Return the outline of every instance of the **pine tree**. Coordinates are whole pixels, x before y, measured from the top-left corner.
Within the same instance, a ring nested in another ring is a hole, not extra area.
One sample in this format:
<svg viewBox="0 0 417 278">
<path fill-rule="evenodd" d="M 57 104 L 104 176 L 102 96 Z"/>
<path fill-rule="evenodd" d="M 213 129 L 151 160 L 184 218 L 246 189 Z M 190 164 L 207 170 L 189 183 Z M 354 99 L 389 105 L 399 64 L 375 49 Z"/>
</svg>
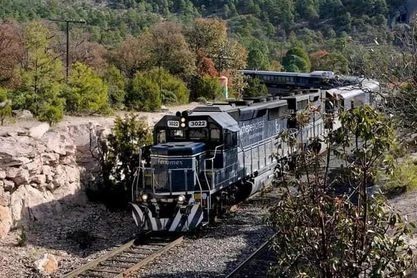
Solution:
<svg viewBox="0 0 417 278">
<path fill-rule="evenodd" d="M 15 108 L 28 109 L 36 116 L 40 116 L 41 108 L 51 105 L 55 105 L 58 110 L 62 109 L 62 101 L 60 97 L 63 87 L 63 67 L 62 63 L 55 53 L 50 50 L 50 35 L 49 31 L 45 26 L 38 22 L 33 22 L 25 27 L 25 48 L 27 52 L 27 56 L 19 71 L 20 77 L 20 84 L 13 95 L 13 104 Z"/>
</svg>

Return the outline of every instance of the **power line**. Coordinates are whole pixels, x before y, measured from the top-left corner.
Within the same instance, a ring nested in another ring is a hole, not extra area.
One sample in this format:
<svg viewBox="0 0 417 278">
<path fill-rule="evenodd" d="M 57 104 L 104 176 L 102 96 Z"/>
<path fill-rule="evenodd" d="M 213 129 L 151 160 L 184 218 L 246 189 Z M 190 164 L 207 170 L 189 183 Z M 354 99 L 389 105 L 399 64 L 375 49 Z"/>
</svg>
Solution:
<svg viewBox="0 0 417 278">
<path fill-rule="evenodd" d="M 68 80 L 69 72 L 69 40 L 70 38 L 69 33 L 69 24 L 72 23 L 80 23 L 84 24 L 87 22 L 84 20 L 73 20 L 55 19 L 49 19 L 50 21 L 61 22 L 65 22 L 66 24 L 66 80 Z"/>
</svg>

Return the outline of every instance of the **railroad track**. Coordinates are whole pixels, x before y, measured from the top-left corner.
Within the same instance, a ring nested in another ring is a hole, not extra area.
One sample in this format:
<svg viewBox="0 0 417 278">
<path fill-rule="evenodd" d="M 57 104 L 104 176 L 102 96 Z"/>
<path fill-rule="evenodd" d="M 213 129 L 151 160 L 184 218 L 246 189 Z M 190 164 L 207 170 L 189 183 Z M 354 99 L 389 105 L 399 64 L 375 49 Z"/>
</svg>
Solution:
<svg viewBox="0 0 417 278">
<path fill-rule="evenodd" d="M 267 277 L 268 272 L 270 267 L 274 264 L 275 259 L 276 259 L 274 251 L 270 249 L 273 239 L 276 235 L 273 235 L 257 249 L 231 272 L 225 278 L 241 278 L 252 277 L 250 278 L 263 277 L 261 278 Z"/>
<path fill-rule="evenodd" d="M 96 277 L 105 278 L 110 277 L 117 278 L 128 277 L 128 275 L 142 267 L 175 246 L 179 244 L 183 241 L 183 236 L 172 239 L 160 237 L 150 237 L 145 239 L 140 242 L 136 239 L 132 240 L 102 256 L 64 275 L 63 278 L 84 277 Z"/>
</svg>

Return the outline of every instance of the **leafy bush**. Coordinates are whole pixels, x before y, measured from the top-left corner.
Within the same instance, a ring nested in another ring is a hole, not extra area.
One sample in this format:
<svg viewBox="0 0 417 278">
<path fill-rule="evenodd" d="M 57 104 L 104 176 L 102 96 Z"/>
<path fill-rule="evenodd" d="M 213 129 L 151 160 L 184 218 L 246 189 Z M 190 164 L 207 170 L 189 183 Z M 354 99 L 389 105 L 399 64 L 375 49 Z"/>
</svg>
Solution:
<svg viewBox="0 0 417 278">
<path fill-rule="evenodd" d="M 411 190 L 417 189 L 417 166 L 415 161 L 408 160 L 401 163 L 395 167 L 390 175 L 380 173 L 379 179 L 379 183 L 381 183 L 383 192 L 389 196 L 390 196 L 405 192 Z"/>
<path fill-rule="evenodd" d="M 189 102 L 189 92 L 187 88 L 185 83 L 179 78 L 171 74 L 163 68 L 155 68 L 150 71 L 144 73 L 144 76 L 148 78 L 157 83 L 159 88 L 166 91 L 172 92 L 175 96 L 176 100 L 175 102 L 183 104 Z M 164 98 L 162 98 L 162 104 L 168 104 L 169 102 L 164 102 Z M 172 100 L 174 98 L 167 98 L 168 101 Z"/>
<path fill-rule="evenodd" d="M 78 62 L 74 64 L 68 83 L 68 87 L 64 92 L 64 96 L 66 100 L 66 110 L 75 113 L 106 113 L 109 111 L 108 94 L 108 87 L 98 75 L 89 67 L 81 63 Z"/>
<path fill-rule="evenodd" d="M 129 89 L 128 89 L 125 101 L 125 105 L 130 109 L 138 111 L 154 111 L 159 109 L 161 105 L 161 98 L 159 88 L 157 83 L 139 73 L 134 76 L 131 82 Z"/>
<path fill-rule="evenodd" d="M 58 98 L 51 103 L 45 103 L 40 107 L 39 112 L 38 118 L 40 121 L 44 121 L 49 123 L 51 125 L 58 123 L 63 117 L 63 112 L 64 108 L 62 102 Z"/>
<path fill-rule="evenodd" d="M 89 197 L 93 196 L 96 199 L 104 202 L 108 207 L 115 208 L 124 207 L 131 198 L 131 188 L 134 178 L 135 171 L 139 165 L 139 154 L 142 147 L 151 143 L 152 139 L 151 131 L 147 123 L 142 120 L 138 120 L 136 115 L 127 115 L 123 118 L 119 117 L 115 118 L 115 123 L 111 133 L 105 138 L 99 138 L 97 142 L 91 142 L 96 144 L 98 149 L 92 150 L 100 164 L 101 170 L 101 177 L 98 181 L 97 188 L 97 192 L 89 191 Z"/>
<path fill-rule="evenodd" d="M 285 71 L 294 72 L 310 72 L 311 68 L 311 63 L 308 55 L 305 49 L 301 47 L 297 46 L 288 50 L 286 54 L 282 59 L 282 64 L 284 67 Z"/>
<path fill-rule="evenodd" d="M 283 187 L 282 195 L 277 203 L 271 210 L 270 222 L 277 231 L 274 241 L 277 257 L 275 266 L 272 271 L 273 277 L 404 277 L 405 272 L 412 266 L 412 251 L 406 240 L 414 228 L 414 224 L 405 222 L 401 215 L 387 204 L 381 196 L 375 196 L 369 193 L 370 182 L 374 179 L 376 170 L 382 167 L 391 168 L 393 162 L 386 159 L 387 152 L 391 150 L 395 141 L 393 129 L 388 119 L 367 106 L 349 110 L 340 114 L 341 127 L 324 139 L 328 149 L 326 161 L 324 165 L 318 153 L 302 149 L 297 155 L 296 176 L 280 179 L 275 182 Z M 333 179 L 329 179 L 330 155 L 334 153 L 344 166 Z M 333 189 L 333 180 L 342 183 L 345 191 L 337 194 Z M 356 201 L 352 200 L 353 195 L 357 196 Z"/>
<path fill-rule="evenodd" d="M 26 246 L 28 241 L 28 239 L 26 231 L 23 225 L 22 227 L 21 225 L 20 230 L 20 234 L 18 240 L 17 246 L 22 247 Z"/>
<path fill-rule="evenodd" d="M 12 112 L 11 102 L 7 97 L 7 90 L 0 88 L 0 124 L 3 125 L 6 118 L 11 116 Z"/>
<path fill-rule="evenodd" d="M 257 78 L 248 78 L 247 81 L 247 87 L 244 88 L 243 92 L 243 96 L 246 97 L 253 97 L 264 96 L 268 95 L 268 90 L 265 84 L 261 83 L 259 79 Z"/>
<path fill-rule="evenodd" d="M 125 82 L 126 82 L 124 77 L 120 70 L 118 70 L 115 66 L 111 66 L 107 71 L 104 77 L 104 79 L 106 82 L 108 86 L 108 97 L 110 105 L 115 109 L 121 109 L 124 107 L 125 93 Z"/>
<path fill-rule="evenodd" d="M 193 88 L 193 99 L 197 99 L 201 97 L 203 97 L 208 100 L 212 100 L 219 99 L 223 98 L 223 88 L 220 83 L 218 79 L 219 78 L 208 76 L 208 75 L 201 78 L 197 77 L 194 78 L 192 86 Z"/>
<path fill-rule="evenodd" d="M 173 104 L 177 103 L 177 97 L 174 92 L 169 91 L 164 89 L 161 90 L 162 103 L 167 104 Z"/>
</svg>

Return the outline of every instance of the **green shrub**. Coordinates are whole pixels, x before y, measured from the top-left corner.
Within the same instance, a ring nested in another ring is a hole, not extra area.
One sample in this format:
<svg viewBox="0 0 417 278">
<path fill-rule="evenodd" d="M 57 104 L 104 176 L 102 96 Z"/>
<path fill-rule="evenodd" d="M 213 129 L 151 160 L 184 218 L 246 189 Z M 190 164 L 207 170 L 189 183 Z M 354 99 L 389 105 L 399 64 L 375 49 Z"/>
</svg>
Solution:
<svg viewBox="0 0 417 278">
<path fill-rule="evenodd" d="M 107 71 L 104 77 L 105 80 L 108 86 L 108 96 L 111 107 L 115 109 L 120 109 L 124 108 L 125 92 L 125 84 L 126 82 L 124 77 L 120 70 L 118 70 L 115 66 L 111 66 Z"/>
<path fill-rule="evenodd" d="M 134 179 L 134 175 L 139 165 L 139 154 L 142 147 L 151 143 L 152 139 L 152 134 L 147 122 L 140 120 L 134 115 L 127 115 L 123 118 L 119 117 L 115 118 L 115 124 L 112 129 L 112 133 L 105 138 L 101 138 L 98 143 L 98 149 L 94 151 L 101 167 L 101 178 L 97 180 L 97 190 L 88 190 L 88 196 L 93 198 L 97 201 L 101 201 L 111 208 L 117 208 L 124 207 L 131 198 L 131 187 Z"/>
<path fill-rule="evenodd" d="M 66 110 L 75 113 L 108 113 L 109 108 L 108 97 L 108 87 L 98 75 L 89 67 L 81 63 L 78 62 L 74 64 L 69 80 L 68 86 L 64 92 L 64 97 L 66 100 Z"/>
<path fill-rule="evenodd" d="M 389 196 L 394 196 L 401 193 L 408 191 L 413 190 L 417 188 L 417 168 L 416 161 L 407 160 L 401 163 L 395 167 L 391 175 L 380 174 L 379 178 L 379 182 L 380 182 L 382 186 L 382 190 Z"/>
<path fill-rule="evenodd" d="M 161 90 L 162 103 L 167 104 L 173 104 L 177 103 L 177 97 L 174 92 L 169 91 L 164 89 Z"/>
<path fill-rule="evenodd" d="M 127 107 L 133 110 L 140 111 L 155 111 L 160 109 L 161 103 L 161 98 L 159 88 L 157 83 L 150 79 L 146 77 L 141 73 L 136 74 L 131 82 L 131 85 L 127 93 L 125 103 Z"/>
<path fill-rule="evenodd" d="M 2 125 L 4 124 L 4 120 L 8 117 L 11 117 L 12 111 L 11 102 L 8 98 L 7 95 L 7 91 L 4 89 L 0 88 L 0 124 Z"/>
<path fill-rule="evenodd" d="M 22 225 L 20 228 L 20 233 L 18 241 L 17 246 L 22 247 L 26 246 L 27 245 L 28 237 L 27 239 L 27 234 L 25 229 Z"/>
<path fill-rule="evenodd" d="M 51 125 L 58 123 L 63 117 L 63 110 L 64 110 L 62 102 L 58 100 L 56 100 L 50 104 L 49 103 L 45 103 L 40 107 L 39 111 L 38 120 L 47 122 Z"/>
<path fill-rule="evenodd" d="M 161 95 L 164 90 L 171 92 L 175 95 L 175 102 L 183 104 L 189 102 L 189 92 L 185 83 L 181 79 L 174 76 L 164 69 L 155 68 L 150 71 L 144 73 L 144 76 L 148 78 L 157 83 L 162 92 L 161 91 Z M 162 103 L 167 104 L 170 102 L 165 102 L 162 94 Z M 169 101 L 173 99 L 171 97 L 167 99 Z"/>
<path fill-rule="evenodd" d="M 257 78 L 248 78 L 247 81 L 247 87 L 244 88 L 243 92 L 243 96 L 246 97 L 253 97 L 264 96 L 268 95 L 268 90 L 265 84 L 261 83 L 259 79 Z"/>
<path fill-rule="evenodd" d="M 220 83 L 218 79 L 219 78 L 208 76 L 201 77 L 203 78 L 196 77 L 193 82 L 193 98 L 198 100 L 201 96 L 208 100 L 216 100 L 224 98 L 223 93 L 223 88 Z"/>
</svg>

